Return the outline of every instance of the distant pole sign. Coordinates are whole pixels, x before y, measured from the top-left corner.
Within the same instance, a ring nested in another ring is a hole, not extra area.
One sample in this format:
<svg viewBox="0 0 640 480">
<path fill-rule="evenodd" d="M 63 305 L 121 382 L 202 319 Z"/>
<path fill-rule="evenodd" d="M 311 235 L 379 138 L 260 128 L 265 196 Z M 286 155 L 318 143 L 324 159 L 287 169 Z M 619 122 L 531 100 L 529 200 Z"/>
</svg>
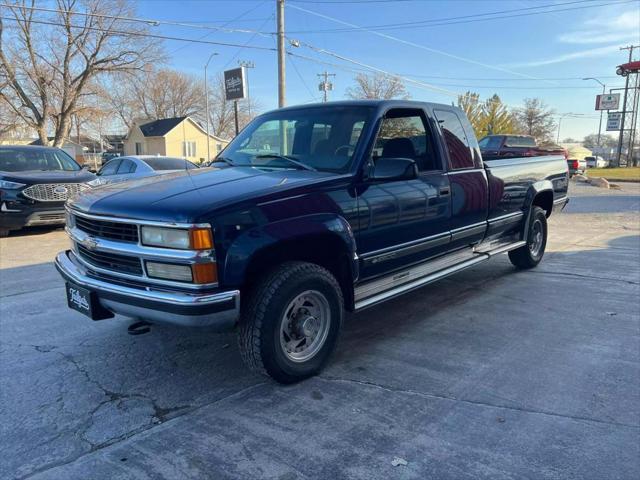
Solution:
<svg viewBox="0 0 640 480">
<path fill-rule="evenodd" d="M 602 94 L 596 96 L 596 103 L 595 110 L 616 110 L 619 108 L 620 98 L 620 94 L 618 93 L 616 94 Z"/>
<path fill-rule="evenodd" d="M 224 72 L 224 78 L 226 101 L 245 99 L 246 91 L 244 68 L 241 67 L 225 71 Z"/>
<path fill-rule="evenodd" d="M 608 112 L 607 125 L 606 131 L 619 131 L 621 122 L 622 114 L 621 112 Z"/>
</svg>

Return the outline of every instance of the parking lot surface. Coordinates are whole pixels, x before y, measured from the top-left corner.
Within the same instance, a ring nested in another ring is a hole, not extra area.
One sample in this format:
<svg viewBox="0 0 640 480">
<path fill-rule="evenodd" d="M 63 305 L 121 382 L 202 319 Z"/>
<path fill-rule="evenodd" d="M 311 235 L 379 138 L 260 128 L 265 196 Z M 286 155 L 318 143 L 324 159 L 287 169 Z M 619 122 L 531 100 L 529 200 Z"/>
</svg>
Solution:
<svg viewBox="0 0 640 480">
<path fill-rule="evenodd" d="M 63 285 L 52 264 L 54 254 L 68 245 L 63 231 L 42 229 L 16 233 L 0 242 L 0 429 L 0 478 L 74 479 L 231 478 L 478 479 L 527 478 L 636 479 L 640 471 L 640 184 L 623 184 L 619 192 L 572 184 L 571 201 L 564 213 L 551 217 L 549 242 L 544 262 L 533 271 L 517 272 L 504 256 L 348 318 L 336 355 L 321 376 L 287 387 L 247 372 L 241 362 L 233 335 L 158 326 L 143 336 L 129 336 L 125 317 L 95 323 L 67 308 Z"/>
</svg>

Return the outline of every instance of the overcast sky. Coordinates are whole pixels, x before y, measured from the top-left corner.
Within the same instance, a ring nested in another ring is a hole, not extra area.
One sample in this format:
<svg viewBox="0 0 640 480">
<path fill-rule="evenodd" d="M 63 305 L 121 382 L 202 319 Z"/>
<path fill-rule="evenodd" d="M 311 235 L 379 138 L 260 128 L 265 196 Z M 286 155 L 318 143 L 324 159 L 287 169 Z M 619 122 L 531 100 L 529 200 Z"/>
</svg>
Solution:
<svg viewBox="0 0 640 480">
<path fill-rule="evenodd" d="M 292 53 L 311 58 L 289 57 L 287 63 L 287 104 L 315 102 L 320 98 L 317 74 L 325 69 L 336 74 L 331 99 L 343 99 L 356 71 L 365 68 L 339 57 L 404 76 L 420 83 L 406 83 L 413 99 L 449 103 L 455 100 L 455 94 L 471 90 L 480 93 L 483 98 L 496 93 L 510 106 L 518 107 L 526 97 L 540 97 L 558 112 L 584 114 L 584 118 L 563 118 L 561 137 L 581 138 L 598 130 L 598 116 L 594 109 L 595 96 L 603 88 L 593 81 L 582 81 L 582 77 L 597 77 L 609 87 L 622 87 L 623 80 L 615 75 L 615 67 L 627 61 L 628 52 L 618 50 L 622 46 L 640 43 L 640 2 L 620 0 L 512 0 L 492 1 L 470 0 L 287 0 L 286 29 L 288 37 L 302 41 L 299 48 L 287 47 Z M 153 29 L 161 34 L 247 45 L 246 49 L 168 41 L 166 45 L 172 67 L 202 76 L 204 64 L 212 51 L 217 52 L 209 67 L 212 74 L 237 65 L 238 59 L 254 61 L 256 68 L 250 71 L 250 91 L 265 110 L 277 107 L 277 73 L 275 52 L 253 49 L 248 47 L 275 47 L 275 0 L 209 0 L 191 1 L 139 0 L 138 16 L 246 30 L 250 32 L 215 31 L 161 25 Z M 335 54 L 321 53 L 318 48 Z"/>
</svg>

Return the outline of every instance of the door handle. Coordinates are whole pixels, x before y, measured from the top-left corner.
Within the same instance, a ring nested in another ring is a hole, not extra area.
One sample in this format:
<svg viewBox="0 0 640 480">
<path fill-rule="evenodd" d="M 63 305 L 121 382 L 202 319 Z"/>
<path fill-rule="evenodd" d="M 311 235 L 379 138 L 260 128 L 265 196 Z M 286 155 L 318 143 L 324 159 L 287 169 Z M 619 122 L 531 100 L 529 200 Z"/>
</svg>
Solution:
<svg viewBox="0 0 640 480">
<path fill-rule="evenodd" d="M 439 195 L 442 196 L 447 196 L 450 194 L 450 190 L 449 187 L 441 187 L 439 190 Z"/>
</svg>

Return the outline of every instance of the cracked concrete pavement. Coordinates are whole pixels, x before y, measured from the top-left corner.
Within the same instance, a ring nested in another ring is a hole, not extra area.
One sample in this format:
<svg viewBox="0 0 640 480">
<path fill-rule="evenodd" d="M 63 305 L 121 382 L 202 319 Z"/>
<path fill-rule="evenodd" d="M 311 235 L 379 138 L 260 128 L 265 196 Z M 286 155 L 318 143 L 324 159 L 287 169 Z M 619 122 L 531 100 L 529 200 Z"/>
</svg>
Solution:
<svg viewBox="0 0 640 480">
<path fill-rule="evenodd" d="M 348 319 L 335 357 L 321 376 L 287 388 L 247 372 L 241 363 L 233 335 L 155 326 L 149 335 L 127 336 L 124 317 L 95 323 L 67 309 L 63 285 L 50 261 L 68 243 L 62 231 L 32 230 L 0 240 L 0 477 L 46 479 L 173 478 L 331 478 L 530 478 L 633 479 L 640 473 L 640 184 L 623 184 L 621 191 L 607 191 L 584 185 L 572 185 L 572 201 L 563 214 L 552 217 L 550 240 L 544 262 L 534 271 L 516 272 L 504 256 Z M 391 466 L 396 456 L 407 461 L 407 465 Z"/>
</svg>

